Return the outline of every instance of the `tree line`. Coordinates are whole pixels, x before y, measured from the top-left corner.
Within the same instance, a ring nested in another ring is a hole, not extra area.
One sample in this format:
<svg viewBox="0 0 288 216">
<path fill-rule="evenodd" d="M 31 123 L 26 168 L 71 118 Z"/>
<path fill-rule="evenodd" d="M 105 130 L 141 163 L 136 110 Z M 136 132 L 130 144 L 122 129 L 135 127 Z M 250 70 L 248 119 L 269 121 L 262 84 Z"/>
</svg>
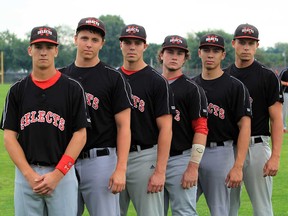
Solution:
<svg viewBox="0 0 288 216">
<path fill-rule="evenodd" d="M 27 49 L 29 42 L 30 32 L 27 32 L 25 39 L 19 39 L 16 35 L 8 30 L 0 33 L 0 51 L 3 51 L 4 55 L 4 73 L 22 71 L 30 73 L 32 66 L 30 57 L 27 53 Z M 98 18 L 105 23 L 106 31 L 105 44 L 100 53 L 100 59 L 104 62 L 116 68 L 122 65 L 122 56 L 118 40 L 121 30 L 126 25 L 120 16 L 112 15 L 105 15 Z M 201 61 L 198 55 L 198 47 L 200 38 L 205 34 L 211 32 L 219 34 L 225 38 L 226 57 L 224 61 L 222 61 L 222 67 L 225 67 L 234 62 L 234 51 L 231 45 L 231 41 L 233 38 L 233 34 L 227 33 L 219 29 L 209 30 L 193 33 L 187 33 L 187 35 L 180 35 L 187 39 L 187 41 L 191 57 L 184 66 L 184 71 L 189 77 L 200 73 L 201 69 Z M 73 39 L 75 32 L 71 27 L 64 25 L 53 27 L 57 29 L 59 42 L 59 54 L 55 61 L 56 67 L 59 68 L 71 63 L 74 59 L 76 54 L 76 50 Z M 259 48 L 255 57 L 258 60 L 275 71 L 279 71 L 286 67 L 286 53 L 288 50 L 288 43 L 276 43 L 274 47 L 263 48 Z M 146 63 L 150 64 L 160 72 L 161 68 L 157 59 L 157 54 L 162 45 L 160 44 L 149 43 L 149 47 L 144 54 L 144 59 Z M 164 39 L 165 35 L 163 35 L 163 41 Z"/>
</svg>

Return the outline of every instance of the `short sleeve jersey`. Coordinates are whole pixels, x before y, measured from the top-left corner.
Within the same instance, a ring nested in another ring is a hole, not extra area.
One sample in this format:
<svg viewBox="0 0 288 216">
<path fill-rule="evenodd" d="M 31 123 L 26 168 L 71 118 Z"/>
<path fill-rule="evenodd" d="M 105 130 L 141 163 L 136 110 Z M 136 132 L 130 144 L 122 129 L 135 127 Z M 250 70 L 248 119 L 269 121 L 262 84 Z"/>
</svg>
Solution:
<svg viewBox="0 0 288 216">
<path fill-rule="evenodd" d="M 229 73 L 244 83 L 247 88 L 248 88 L 252 105 L 253 117 L 251 121 L 251 136 L 263 135 L 270 136 L 269 127 L 269 112 L 268 108 L 274 104 L 278 101 L 283 103 L 283 93 L 282 93 L 279 80 L 276 74 L 271 70 L 267 68 L 255 60 L 249 67 L 243 68 L 237 68 L 234 63 L 224 71 Z"/>
<path fill-rule="evenodd" d="M 131 115 L 131 125 L 132 139 L 131 143 L 143 146 L 157 144 L 158 138 L 158 133 L 159 133 L 156 121 L 157 118 L 163 115 L 170 114 L 175 114 L 175 109 L 174 102 L 172 92 L 170 88 L 168 83 L 164 77 L 150 66 L 148 65 L 139 71 L 130 75 L 124 74 L 120 67 L 120 70 L 125 76 L 132 90 L 132 99 L 133 107 Z"/>
<path fill-rule="evenodd" d="M 209 130 L 207 138 L 207 142 L 219 142 L 228 140 L 232 140 L 236 141 L 239 133 L 239 129 L 237 124 L 243 116 L 252 116 L 251 104 L 249 100 L 249 94 L 243 83 L 237 79 L 227 74 L 223 73 L 223 75 L 213 80 L 204 80 L 201 75 L 197 76 L 193 78 L 204 90 L 207 98 L 208 104 L 208 128 Z"/>
<path fill-rule="evenodd" d="M 176 110 L 176 114 L 173 120 L 173 134 L 171 147 L 171 151 L 183 151 L 191 148 L 194 135 L 194 131 L 192 127 L 192 121 L 202 117 L 208 118 L 207 107 L 207 100 L 203 89 L 192 80 L 188 78 L 184 75 L 183 75 L 176 80 L 170 83 L 170 86 L 174 94 L 174 99 Z"/>
<path fill-rule="evenodd" d="M 56 165 L 59 161 L 64 153 L 69 142 L 73 135 L 73 133 L 82 128 L 89 126 L 90 119 L 88 118 L 84 96 L 84 92 L 80 84 L 74 80 L 62 74 L 57 82 L 53 85 L 46 89 L 40 88 L 34 84 L 30 75 L 25 78 L 15 83 L 10 89 L 7 95 L 0 128 L 12 130 L 18 133 L 18 140 L 25 154 L 27 161 L 32 164 L 39 163 L 50 165 Z"/>
<path fill-rule="evenodd" d="M 132 107 L 131 98 L 127 91 L 127 84 L 125 79 L 120 72 L 100 61 L 96 66 L 86 68 L 78 67 L 73 63 L 65 68 L 60 69 L 61 72 L 73 78 L 81 83 L 85 91 L 87 107 L 88 107 L 92 127 L 87 130 L 87 142 L 83 150 L 88 150 L 93 148 L 116 147 L 117 131 L 115 120 L 115 115 L 125 109 Z"/>
</svg>

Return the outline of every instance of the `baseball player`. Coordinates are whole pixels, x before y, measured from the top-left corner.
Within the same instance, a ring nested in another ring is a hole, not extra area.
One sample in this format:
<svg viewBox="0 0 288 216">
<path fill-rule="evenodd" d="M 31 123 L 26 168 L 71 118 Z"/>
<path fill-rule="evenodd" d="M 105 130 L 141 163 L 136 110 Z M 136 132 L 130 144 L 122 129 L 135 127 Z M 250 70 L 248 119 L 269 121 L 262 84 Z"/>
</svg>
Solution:
<svg viewBox="0 0 288 216">
<path fill-rule="evenodd" d="M 276 175 L 279 168 L 280 153 L 281 149 L 283 132 L 282 113 L 282 108 L 283 96 L 280 88 L 280 84 L 277 75 L 272 71 L 255 60 L 254 56 L 259 45 L 259 34 L 258 30 L 255 26 L 248 24 L 241 24 L 236 28 L 232 45 L 235 50 L 235 63 L 226 69 L 226 71 L 240 80 L 245 84 L 249 91 L 251 98 L 253 112 L 253 116 L 251 124 L 251 136 L 249 148 L 244 166 L 243 177 L 244 183 L 253 207 L 254 216 L 269 216 L 273 215 L 271 196 L 272 198 L 272 176 Z M 231 202 L 230 215 L 238 215 L 238 209 L 240 205 L 240 187 L 231 191 Z M 272 143 L 272 154 L 269 142 L 270 134 Z"/>
<path fill-rule="evenodd" d="M 32 70 L 31 74 L 13 84 L 8 92 L 2 117 L 1 123 L 1 127 L 4 131 L 4 144 L 12 160 L 16 166 L 14 200 L 15 216 L 40 215 L 62 215 L 67 216 L 76 215 L 77 211 L 77 190 L 78 186 L 74 168 L 74 163 L 85 143 L 86 139 L 86 127 L 89 126 L 89 118 L 87 117 L 86 106 L 84 102 L 84 92 L 79 83 L 56 70 L 54 64 L 54 60 L 58 53 L 57 33 L 55 29 L 47 26 L 41 26 L 32 28 L 28 53 L 32 59 Z"/>
<path fill-rule="evenodd" d="M 206 140 L 208 132 L 207 123 L 207 100 L 203 89 L 182 73 L 182 68 L 189 56 L 189 52 L 186 39 L 177 35 L 170 35 L 165 38 L 158 56 L 158 60 L 163 66 L 163 71 L 162 75 L 167 79 L 174 94 L 174 98 L 176 110 L 176 114 L 173 120 L 173 133 L 169 159 L 167 164 L 165 188 L 164 193 L 164 211 L 167 216 L 170 200 L 172 215 L 191 216 L 197 215 L 196 206 L 196 201 L 198 173 L 199 164 L 203 155 L 205 148 Z"/>
<path fill-rule="evenodd" d="M 163 200 L 164 198 L 163 193 L 165 178 L 166 167 L 171 143 L 172 133 L 172 112 L 174 112 L 173 98 L 169 85 L 164 77 L 143 61 L 143 54 L 148 46 L 146 42 L 146 33 L 144 27 L 135 24 L 131 24 L 123 28 L 119 39 L 123 57 L 123 66 L 119 69 L 126 77 L 131 87 L 133 104 L 134 108 L 131 113 L 131 144 L 126 177 L 126 189 L 120 193 L 120 200 L 121 216 L 127 215 L 127 211 L 131 199 L 136 210 L 138 216 L 162 216 L 164 211 Z"/>
<path fill-rule="evenodd" d="M 283 125 L 284 127 L 283 132 L 287 133 L 287 125 L 286 121 L 288 110 L 288 68 L 285 68 L 279 75 L 280 80 L 281 82 L 283 93 L 283 100 L 284 98 L 283 105 L 283 110 L 282 108 L 283 114 Z"/>
<path fill-rule="evenodd" d="M 208 127 L 209 131 L 207 139 L 206 147 L 199 169 L 198 192 L 198 197 L 203 193 L 206 199 L 210 212 L 212 216 L 228 216 L 230 204 L 230 188 L 240 187 L 243 175 L 242 170 L 249 143 L 251 120 L 251 105 L 249 99 L 249 94 L 243 83 L 231 76 L 223 72 L 221 68 L 221 62 L 225 57 L 224 39 L 219 35 L 211 33 L 201 36 L 198 54 L 202 62 L 202 73 L 193 79 L 205 90 L 208 103 Z M 234 160 L 234 153 L 233 148 L 234 144 L 237 148 L 237 154 Z"/>
<path fill-rule="evenodd" d="M 74 41 L 77 48 L 76 58 L 74 62 L 65 68 L 61 69 L 62 72 L 75 79 L 81 83 L 85 91 L 86 97 L 86 101 L 91 119 L 92 128 L 87 130 L 87 142 L 83 150 L 79 156 L 75 166 L 79 179 L 79 191 L 78 214 L 79 216 L 83 214 L 85 204 L 91 216 L 116 215 L 120 215 L 119 200 L 119 193 L 125 188 L 127 163 L 131 139 L 130 120 L 132 104 L 130 100 L 131 96 L 128 94 L 125 79 L 120 72 L 100 61 L 99 56 L 99 52 L 103 47 L 105 40 L 105 27 L 102 21 L 93 17 L 88 17 L 80 20 L 77 27 Z"/>
</svg>

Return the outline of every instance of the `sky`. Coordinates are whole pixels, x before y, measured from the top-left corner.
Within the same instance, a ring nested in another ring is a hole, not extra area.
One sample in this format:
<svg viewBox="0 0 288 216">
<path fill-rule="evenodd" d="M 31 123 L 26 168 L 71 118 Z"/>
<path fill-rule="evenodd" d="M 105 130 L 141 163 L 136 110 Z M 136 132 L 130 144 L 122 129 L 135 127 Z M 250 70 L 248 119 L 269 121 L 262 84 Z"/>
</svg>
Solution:
<svg viewBox="0 0 288 216">
<path fill-rule="evenodd" d="M 98 18 L 102 15 L 116 15 L 121 17 L 125 24 L 137 24 L 145 27 L 147 35 L 147 42 L 161 44 L 167 35 L 176 34 L 186 38 L 188 33 L 192 33 L 209 30 L 210 31 L 221 29 L 228 33 L 233 34 L 238 25 L 245 23 L 251 24 L 257 27 L 259 31 L 260 45 L 263 48 L 272 47 L 279 42 L 288 43 L 287 8 L 286 0 L 275 0 L 271 1 L 255 0 L 243 0 L 239 1 L 227 0 L 136 0 L 50 0 L 46 1 L 32 0 L 2 0 L 0 6 L 0 32 L 8 30 L 12 33 L 14 33 L 20 38 L 24 38 L 26 34 L 30 32 L 33 27 L 43 25 L 48 25 L 52 27 L 63 25 L 67 25 L 76 30 L 77 25 L 81 18 L 88 17 L 94 17 Z"/>
</svg>

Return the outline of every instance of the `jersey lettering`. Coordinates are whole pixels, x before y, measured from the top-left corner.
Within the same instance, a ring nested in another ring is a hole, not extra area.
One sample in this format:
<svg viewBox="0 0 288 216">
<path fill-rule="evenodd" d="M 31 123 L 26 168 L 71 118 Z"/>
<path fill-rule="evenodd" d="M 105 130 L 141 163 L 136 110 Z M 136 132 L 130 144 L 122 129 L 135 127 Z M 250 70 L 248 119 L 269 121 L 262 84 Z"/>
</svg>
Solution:
<svg viewBox="0 0 288 216">
<path fill-rule="evenodd" d="M 57 114 L 50 111 L 46 112 L 46 111 L 41 110 L 37 112 L 36 111 L 32 111 L 27 113 L 21 118 L 20 127 L 21 130 L 24 130 L 25 127 L 29 126 L 29 125 L 37 122 L 41 123 L 45 123 L 52 124 L 59 129 L 59 130 L 64 131 L 65 127 L 65 120 L 62 118 Z"/>
<path fill-rule="evenodd" d="M 98 110 L 99 106 L 99 99 L 93 95 L 89 93 L 85 93 L 86 97 L 86 101 L 87 105 L 92 107 L 94 110 Z"/>
<path fill-rule="evenodd" d="M 37 121 L 36 116 L 36 111 L 32 111 L 31 113 L 30 120 L 31 123 L 35 123 Z"/>
<path fill-rule="evenodd" d="M 137 96 L 133 95 L 132 96 L 133 104 L 134 108 L 137 108 L 140 112 L 144 112 L 145 110 L 145 102 Z"/>
<path fill-rule="evenodd" d="M 180 120 L 180 111 L 176 109 L 175 112 L 176 110 L 176 114 L 174 118 L 174 119 L 179 122 Z"/>
<path fill-rule="evenodd" d="M 218 105 L 214 105 L 213 103 L 209 103 L 208 106 L 208 113 L 220 118 L 221 119 L 225 119 L 225 111 L 224 109 L 219 107 Z"/>
</svg>

